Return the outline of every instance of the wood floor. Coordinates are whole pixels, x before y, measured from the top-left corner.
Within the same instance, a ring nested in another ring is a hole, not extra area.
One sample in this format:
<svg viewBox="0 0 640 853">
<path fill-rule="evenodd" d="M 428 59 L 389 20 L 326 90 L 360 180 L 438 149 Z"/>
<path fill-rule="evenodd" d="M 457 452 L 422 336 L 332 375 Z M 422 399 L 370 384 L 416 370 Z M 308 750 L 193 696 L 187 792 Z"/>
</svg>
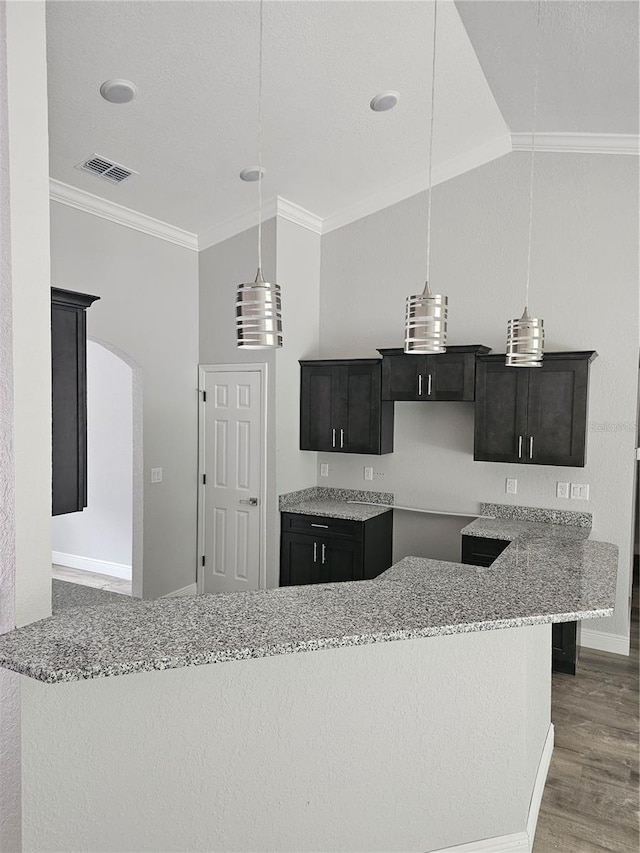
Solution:
<svg viewBox="0 0 640 853">
<path fill-rule="evenodd" d="M 117 593 L 128 595 L 132 595 L 132 586 L 131 581 L 111 576 L 84 571 L 53 564 L 52 569 L 52 577 L 56 579 L 82 585 Z"/>
<path fill-rule="evenodd" d="M 638 573 L 636 561 L 631 637 L 631 654 L 629 658 L 588 649 L 581 650 L 576 677 L 553 673 L 552 718 L 555 728 L 555 747 L 541 806 L 533 853 L 601 853 L 608 850 L 617 853 L 638 853 L 640 846 L 638 827 L 639 803 L 639 728 Z"/>
</svg>

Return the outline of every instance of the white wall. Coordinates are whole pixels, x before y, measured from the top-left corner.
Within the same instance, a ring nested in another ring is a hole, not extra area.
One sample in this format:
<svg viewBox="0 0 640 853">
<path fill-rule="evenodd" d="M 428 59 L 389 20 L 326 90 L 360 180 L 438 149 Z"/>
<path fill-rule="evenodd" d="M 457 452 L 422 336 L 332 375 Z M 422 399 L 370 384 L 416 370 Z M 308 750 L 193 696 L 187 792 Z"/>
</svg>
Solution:
<svg viewBox="0 0 640 853">
<path fill-rule="evenodd" d="M 615 615 L 588 629 L 613 634 L 623 646 L 629 632 L 629 571 L 632 542 L 632 512 L 638 352 L 638 159 L 624 155 L 538 154 L 537 159 L 530 308 L 545 321 L 547 350 L 596 349 L 599 354 L 591 369 L 588 464 L 582 469 L 473 462 L 473 405 L 449 403 L 395 403 L 395 453 L 383 457 L 319 454 L 318 462 L 330 462 L 330 477 L 317 482 L 346 487 L 363 487 L 362 466 L 375 466 L 375 486 L 395 493 L 397 504 L 473 512 L 483 500 L 593 512 L 593 538 L 615 543 L 621 550 Z M 526 269 L 529 154 L 516 152 L 436 187 L 433 195 L 432 288 L 449 296 L 449 344 L 482 343 L 504 353 L 507 320 L 522 312 Z M 421 291 L 425 275 L 425 194 L 421 194 L 322 237 L 321 305 L 321 357 L 375 357 L 377 347 L 402 346 L 405 296 Z M 590 484 L 590 502 L 556 499 L 557 480 Z M 511 498 L 503 491 L 506 477 L 518 477 L 518 497 Z M 457 547 L 448 559 L 460 559 Z"/>
<path fill-rule="evenodd" d="M 198 258 L 193 251 L 54 202 L 52 206 L 51 241 L 53 282 L 59 287 L 93 294 L 102 297 L 87 312 L 88 336 L 116 347 L 141 366 L 143 390 L 144 504 L 144 562 L 143 591 L 144 598 L 161 596 L 195 582 L 196 567 L 198 292 Z M 163 467 L 163 483 L 150 484 L 150 468 Z"/>
<path fill-rule="evenodd" d="M 101 570 L 106 574 L 117 572 L 120 577 L 131 577 L 132 554 L 133 472 L 133 379 L 132 368 L 110 350 L 92 341 L 87 341 L 88 506 L 80 513 L 71 513 L 54 517 L 52 521 L 52 550 L 58 554 L 53 560 L 67 566 L 63 555 L 70 555 L 82 560 L 110 564 L 105 566 L 86 564 L 86 569 L 92 571 Z"/>
<path fill-rule="evenodd" d="M 156 851 L 431 851 L 474 840 L 524 832 L 534 782 L 550 720 L 550 625 L 536 626 L 351 647 L 53 685 L 24 678 L 24 837 L 27 850 Z"/>
<path fill-rule="evenodd" d="M 205 364 L 266 363 L 268 372 L 267 387 L 267 497 L 266 522 L 267 586 L 278 586 L 278 540 L 275 533 L 278 519 L 276 483 L 276 353 L 272 350 L 245 350 L 237 348 L 236 339 L 235 297 L 238 284 L 254 280 L 257 266 L 257 228 L 252 228 L 199 253 L 199 292 L 200 296 L 199 323 L 199 362 Z M 263 275 L 267 281 L 273 281 L 276 274 L 276 222 L 274 217 L 263 224 L 262 242 L 263 250 Z"/>
</svg>

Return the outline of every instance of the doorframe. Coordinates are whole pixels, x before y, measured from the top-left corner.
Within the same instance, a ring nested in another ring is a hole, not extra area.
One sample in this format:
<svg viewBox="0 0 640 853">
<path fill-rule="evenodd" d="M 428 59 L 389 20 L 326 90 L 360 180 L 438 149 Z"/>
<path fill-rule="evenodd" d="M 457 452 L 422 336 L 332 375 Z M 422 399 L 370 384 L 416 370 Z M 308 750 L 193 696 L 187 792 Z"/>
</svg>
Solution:
<svg viewBox="0 0 640 853">
<path fill-rule="evenodd" d="M 254 372 L 260 375 L 260 438 L 261 452 L 259 502 L 259 589 L 266 589 L 266 571 L 267 549 L 266 535 L 267 527 L 267 397 L 268 367 L 267 363 L 245 363 L 199 364 L 198 371 L 198 496 L 197 531 L 197 553 L 196 574 L 198 595 L 204 593 L 204 573 L 202 565 L 202 558 L 204 554 L 205 532 L 205 491 L 206 487 L 203 483 L 203 476 L 206 470 L 205 447 L 206 406 L 204 395 L 207 376 L 219 373 L 236 372 Z"/>
</svg>

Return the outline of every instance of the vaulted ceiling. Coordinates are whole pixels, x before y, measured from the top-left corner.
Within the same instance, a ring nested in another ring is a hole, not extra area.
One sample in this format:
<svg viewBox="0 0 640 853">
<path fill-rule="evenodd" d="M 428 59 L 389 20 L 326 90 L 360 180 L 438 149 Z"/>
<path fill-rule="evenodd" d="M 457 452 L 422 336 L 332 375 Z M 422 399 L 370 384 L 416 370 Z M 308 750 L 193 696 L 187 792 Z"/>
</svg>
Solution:
<svg viewBox="0 0 640 853">
<path fill-rule="evenodd" d="M 48 0 L 47 11 L 50 125 L 50 166 L 51 178 L 197 234 L 254 208 L 257 186 L 239 181 L 240 169 L 257 164 L 258 4 L 255 0 L 207 0 L 199 2 Z M 265 197 L 279 195 L 325 219 L 366 208 L 367 200 L 416 193 L 426 182 L 433 6 L 432 0 L 267 0 L 264 5 L 263 157 Z M 434 149 L 435 179 L 459 173 L 511 150 L 509 130 L 529 130 L 536 2 L 503 0 L 439 0 Z M 638 8 L 636 2 L 542 1 L 544 15 L 539 128 L 545 130 L 637 133 Z M 73 167 L 94 153 L 109 158 L 139 173 L 116 187 Z M 100 98 L 100 83 L 114 77 L 131 79 L 138 87 L 138 97 L 129 104 L 114 105 Z M 391 112 L 375 113 L 368 108 L 372 96 L 387 89 L 400 92 L 400 102 Z"/>
</svg>

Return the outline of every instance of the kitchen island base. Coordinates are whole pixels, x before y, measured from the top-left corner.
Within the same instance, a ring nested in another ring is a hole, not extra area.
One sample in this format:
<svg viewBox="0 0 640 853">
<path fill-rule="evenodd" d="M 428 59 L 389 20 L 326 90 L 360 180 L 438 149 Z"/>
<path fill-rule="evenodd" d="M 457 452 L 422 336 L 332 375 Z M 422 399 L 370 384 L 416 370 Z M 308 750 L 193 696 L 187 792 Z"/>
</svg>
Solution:
<svg viewBox="0 0 640 853">
<path fill-rule="evenodd" d="M 530 810 L 549 743 L 551 625 L 543 624 L 347 647 L 49 685 L 21 676 L 23 724 L 23 838 L 25 851 L 140 851 L 440 851 L 477 841 L 477 850 L 488 850 L 489 839 L 513 839 L 513 850 L 522 849 L 532 831 Z"/>
</svg>

